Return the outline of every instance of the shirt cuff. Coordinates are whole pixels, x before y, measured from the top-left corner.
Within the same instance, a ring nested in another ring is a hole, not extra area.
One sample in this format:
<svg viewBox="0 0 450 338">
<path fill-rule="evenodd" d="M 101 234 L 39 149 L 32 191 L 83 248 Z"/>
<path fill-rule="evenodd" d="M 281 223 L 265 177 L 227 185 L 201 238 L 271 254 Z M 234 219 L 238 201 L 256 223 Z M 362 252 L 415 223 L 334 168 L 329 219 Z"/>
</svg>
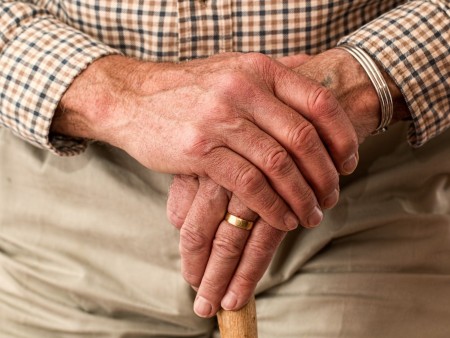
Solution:
<svg viewBox="0 0 450 338">
<path fill-rule="evenodd" d="M 0 122 L 20 137 L 39 147 L 48 149 L 58 155 L 73 155 L 82 152 L 86 146 L 85 140 L 55 136 L 49 137 L 50 128 L 55 111 L 61 98 L 76 76 L 95 60 L 103 56 L 113 54 L 119 54 L 119 52 L 64 24 L 49 15 L 42 14 L 28 19 L 16 28 L 15 35 L 3 46 L 0 56 L 0 88 L 4 89 L 0 106 Z"/>
<path fill-rule="evenodd" d="M 353 33 L 343 38 L 339 43 L 353 45 L 363 49 L 381 66 L 397 85 L 402 92 L 411 114 L 412 122 L 409 131 L 408 140 L 411 145 L 418 147 L 450 126 L 450 115 L 448 109 L 450 105 L 450 95 L 448 83 L 450 68 L 448 64 L 450 55 L 450 6 L 444 4 L 444 1 L 412 1 L 391 11 L 369 23 Z"/>
</svg>

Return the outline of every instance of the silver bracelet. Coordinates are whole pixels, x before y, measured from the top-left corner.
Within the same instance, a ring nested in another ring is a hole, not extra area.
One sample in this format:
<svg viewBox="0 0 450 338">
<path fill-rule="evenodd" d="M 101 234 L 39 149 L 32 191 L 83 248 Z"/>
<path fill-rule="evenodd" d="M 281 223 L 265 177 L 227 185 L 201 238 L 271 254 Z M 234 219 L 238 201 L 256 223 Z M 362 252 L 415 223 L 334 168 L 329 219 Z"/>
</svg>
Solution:
<svg viewBox="0 0 450 338">
<path fill-rule="evenodd" d="M 379 99 L 381 108 L 381 118 L 380 123 L 372 135 L 375 135 L 386 131 L 393 117 L 393 100 L 387 84 L 377 66 L 368 54 L 361 49 L 361 48 L 349 45 L 342 45 L 335 48 L 345 50 L 351 54 L 360 64 L 367 74 L 375 89 Z"/>
</svg>

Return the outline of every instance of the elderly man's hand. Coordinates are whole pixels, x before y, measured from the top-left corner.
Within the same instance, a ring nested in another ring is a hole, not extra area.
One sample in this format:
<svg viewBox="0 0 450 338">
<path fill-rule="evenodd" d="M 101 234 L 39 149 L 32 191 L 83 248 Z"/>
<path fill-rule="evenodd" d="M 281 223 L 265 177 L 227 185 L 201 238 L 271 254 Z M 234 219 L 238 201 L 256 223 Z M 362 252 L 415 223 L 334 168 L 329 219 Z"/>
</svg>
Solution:
<svg viewBox="0 0 450 338">
<path fill-rule="evenodd" d="M 236 228 L 224 221 L 223 217 L 226 210 L 244 219 L 253 219 L 257 216 L 233 195 L 228 205 L 229 193 L 209 180 L 200 180 L 187 176 L 176 176 L 171 188 L 168 204 L 168 218 L 181 230 L 180 243 L 180 250 L 182 258 L 182 271 L 185 278 L 192 286 L 199 287 L 194 309 L 199 316 L 213 316 L 220 306 L 231 310 L 240 308 L 246 303 L 266 269 L 276 249 L 286 233 L 270 226 L 265 220 L 260 218 L 251 232 Z M 330 90 L 344 108 L 357 132 L 360 143 L 377 127 L 379 118 L 379 102 L 375 91 L 361 67 L 349 54 L 340 50 L 331 50 L 313 58 L 308 58 L 303 55 L 283 58 L 280 61 L 300 73 L 318 81 Z M 388 81 L 396 103 L 397 119 L 405 116 L 407 111 L 400 93 L 393 83 Z M 333 207 L 339 197 L 337 193 L 321 204 L 323 208 Z M 328 133 L 334 133 L 331 128 Z"/>
<path fill-rule="evenodd" d="M 257 214 L 244 206 L 235 195 L 231 196 L 226 190 L 209 179 L 178 175 L 174 179 L 171 187 L 168 204 L 169 217 L 180 229 L 180 250 L 182 266 L 182 273 L 187 282 L 197 289 L 199 287 L 193 310 L 200 316 L 209 317 L 215 314 L 221 305 L 226 309 L 238 309 L 246 303 L 270 262 L 275 251 L 286 233 L 271 226 L 261 218 L 256 221 L 252 230 L 248 231 L 231 225 L 223 220 L 225 210 L 241 218 L 248 220 L 256 220 Z M 178 223 L 179 218 L 173 218 L 175 208 L 179 217 L 183 217 L 183 224 Z M 226 291 L 228 296 L 223 298 Z"/>
<path fill-rule="evenodd" d="M 288 68 L 260 54 L 224 54 L 206 59 L 177 64 L 144 62 L 120 56 L 108 56 L 93 62 L 71 85 L 61 101 L 59 111 L 52 124 L 52 132 L 103 141 L 123 149 L 147 167 L 157 171 L 211 178 L 214 182 L 232 192 L 244 203 L 276 228 L 284 230 L 295 229 L 299 223 L 305 226 L 313 226 L 320 222 L 322 215 L 320 208 L 330 195 L 334 196 L 338 187 L 338 172 L 352 172 L 356 165 L 357 139 L 349 120 L 331 93 L 316 83 L 296 74 Z"/>
</svg>

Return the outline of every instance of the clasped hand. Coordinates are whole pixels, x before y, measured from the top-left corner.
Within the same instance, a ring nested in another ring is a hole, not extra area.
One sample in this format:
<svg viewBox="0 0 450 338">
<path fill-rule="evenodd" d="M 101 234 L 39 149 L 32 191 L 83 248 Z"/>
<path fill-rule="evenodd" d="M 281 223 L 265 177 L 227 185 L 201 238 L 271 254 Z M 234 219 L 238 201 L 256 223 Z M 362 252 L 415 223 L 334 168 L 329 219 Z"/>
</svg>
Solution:
<svg viewBox="0 0 450 338">
<path fill-rule="evenodd" d="M 269 147 L 261 147 L 261 139 L 251 136 L 251 129 L 245 125 L 241 125 L 240 137 L 248 151 L 241 155 L 266 175 L 268 182 L 292 209 L 304 227 L 312 227 L 318 225 L 322 219 L 322 209 L 334 207 L 338 199 L 338 174 L 348 174 L 355 169 L 357 162 L 357 140 L 355 132 L 346 115 L 331 92 L 310 79 L 296 75 L 279 65 L 269 65 L 278 72 L 282 72 L 283 85 L 274 73 L 272 83 L 279 85 L 266 92 L 279 107 L 265 110 L 258 106 L 248 110 L 264 115 L 251 118 L 269 120 L 257 125 L 271 142 Z M 289 227 L 282 227 L 266 216 L 246 207 L 246 201 L 241 202 L 239 195 L 231 193 L 211 178 L 177 175 L 171 187 L 168 204 L 168 216 L 172 223 L 180 229 L 180 250 L 182 261 L 182 273 L 187 282 L 198 290 L 194 310 L 200 316 L 209 317 L 215 314 L 220 307 L 231 310 L 241 308 L 248 300 L 269 264 L 274 253 Z M 255 227 L 250 232 L 232 226 L 222 219 L 226 211 L 248 220 L 257 220 Z M 309 58 L 302 55 L 278 60 L 290 67 L 297 67 Z M 246 193 L 260 195 L 261 191 L 249 189 Z M 256 101 L 249 98 L 247 104 L 262 104 L 260 100 Z M 240 88 L 246 87 L 238 82 L 236 86 Z M 238 91 L 232 93 L 240 100 Z M 264 161 L 258 161 L 261 155 Z"/>
<path fill-rule="evenodd" d="M 349 118 L 332 92 L 317 82 L 290 69 L 309 58 L 302 56 L 283 59 L 283 63 L 257 53 L 248 54 L 228 53 L 205 59 L 181 63 L 151 63 L 116 55 L 103 57 L 91 64 L 75 79 L 61 100 L 52 123 L 52 132 L 72 136 L 102 141 L 123 149 L 143 165 L 152 170 L 180 175 L 174 181 L 168 204 L 168 217 L 180 230 L 180 247 L 183 275 L 191 285 L 199 289 L 194 308 L 197 314 L 206 317 L 214 315 L 220 307 L 235 309 L 244 305 L 267 266 L 284 233 L 299 226 L 312 227 L 321 222 L 323 208 L 334 206 L 338 197 L 338 175 L 353 172 L 357 163 L 358 138 Z M 221 221 L 226 210 L 245 219 L 259 219 L 251 233 Z"/>
</svg>

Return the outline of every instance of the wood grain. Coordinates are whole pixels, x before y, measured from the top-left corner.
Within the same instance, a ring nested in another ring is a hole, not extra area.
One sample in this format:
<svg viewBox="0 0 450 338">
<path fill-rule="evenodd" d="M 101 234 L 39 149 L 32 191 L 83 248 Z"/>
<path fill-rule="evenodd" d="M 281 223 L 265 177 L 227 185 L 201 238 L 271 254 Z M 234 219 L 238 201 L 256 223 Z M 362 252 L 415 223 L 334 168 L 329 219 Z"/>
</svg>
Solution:
<svg viewBox="0 0 450 338">
<path fill-rule="evenodd" d="M 217 315 L 218 319 L 220 333 L 222 338 L 257 338 L 258 336 L 257 330 L 256 307 L 254 295 L 250 300 L 248 304 L 241 309 L 237 311 L 230 311 L 220 310 Z"/>
</svg>

